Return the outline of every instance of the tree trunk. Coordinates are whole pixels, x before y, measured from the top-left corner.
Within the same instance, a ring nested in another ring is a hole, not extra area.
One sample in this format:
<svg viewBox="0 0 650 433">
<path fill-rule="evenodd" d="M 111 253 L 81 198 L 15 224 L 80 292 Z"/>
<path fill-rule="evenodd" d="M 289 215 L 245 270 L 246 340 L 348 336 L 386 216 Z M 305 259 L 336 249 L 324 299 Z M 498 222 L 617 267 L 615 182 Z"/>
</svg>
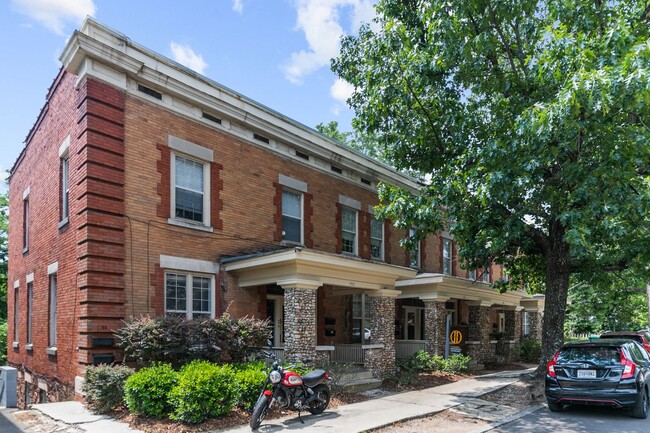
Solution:
<svg viewBox="0 0 650 433">
<path fill-rule="evenodd" d="M 566 314 L 566 306 L 569 286 L 570 268 L 569 245 L 562 240 L 564 230 L 560 229 L 553 230 L 549 237 L 550 243 L 546 258 L 546 274 L 545 278 L 546 292 L 545 305 L 542 332 L 542 355 L 540 361 L 540 371 L 552 358 L 563 343 L 564 337 L 564 325 Z"/>
</svg>

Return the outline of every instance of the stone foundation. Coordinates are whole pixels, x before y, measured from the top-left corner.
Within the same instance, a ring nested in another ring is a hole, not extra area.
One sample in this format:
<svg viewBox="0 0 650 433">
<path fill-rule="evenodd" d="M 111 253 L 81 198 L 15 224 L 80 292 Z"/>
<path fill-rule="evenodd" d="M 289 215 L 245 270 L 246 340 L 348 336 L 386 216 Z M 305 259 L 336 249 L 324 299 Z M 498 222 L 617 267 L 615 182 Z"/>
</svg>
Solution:
<svg viewBox="0 0 650 433">
<path fill-rule="evenodd" d="M 63 401 L 73 400 L 75 396 L 73 386 L 66 385 L 53 378 L 37 374 L 28 370 L 23 366 L 11 365 L 17 369 L 17 407 L 20 409 L 27 409 L 30 404 L 58 402 Z"/>
</svg>

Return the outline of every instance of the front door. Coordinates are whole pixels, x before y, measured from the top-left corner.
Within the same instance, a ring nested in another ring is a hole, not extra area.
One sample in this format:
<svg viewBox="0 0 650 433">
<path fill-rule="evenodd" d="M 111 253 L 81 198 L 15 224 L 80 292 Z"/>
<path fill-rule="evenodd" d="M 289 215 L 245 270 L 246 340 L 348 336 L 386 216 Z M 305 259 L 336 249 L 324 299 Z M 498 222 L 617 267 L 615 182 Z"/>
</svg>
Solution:
<svg viewBox="0 0 650 433">
<path fill-rule="evenodd" d="M 273 345 L 275 347 L 284 347 L 284 311 L 283 307 L 284 303 L 283 297 L 279 295 L 267 295 L 267 316 L 270 321 L 269 325 L 271 330 Z"/>
<path fill-rule="evenodd" d="M 423 332 L 422 327 L 422 319 L 423 309 L 418 307 L 404 307 L 404 338 L 407 340 L 421 340 Z"/>
</svg>

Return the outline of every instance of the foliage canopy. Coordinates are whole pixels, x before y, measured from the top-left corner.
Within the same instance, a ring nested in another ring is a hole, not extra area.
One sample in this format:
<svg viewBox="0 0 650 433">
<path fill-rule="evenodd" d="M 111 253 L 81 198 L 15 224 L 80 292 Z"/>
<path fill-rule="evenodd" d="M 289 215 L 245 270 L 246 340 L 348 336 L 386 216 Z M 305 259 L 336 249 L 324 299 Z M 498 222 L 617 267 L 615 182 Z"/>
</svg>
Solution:
<svg viewBox="0 0 650 433">
<path fill-rule="evenodd" d="M 461 246 L 460 253 L 467 267 L 479 268 L 493 261 L 504 264 L 516 285 L 523 282 L 546 293 L 542 361 L 551 357 L 562 341 L 567 294 L 571 274 L 578 274 L 586 279 L 603 272 L 630 268 L 644 273 L 648 257 L 650 145 L 650 1 L 605 2 L 600 0 L 469 0 L 465 1 L 379 0 L 376 23 L 363 27 L 358 36 L 344 37 L 340 56 L 332 61 L 332 69 L 356 88 L 348 102 L 356 112 L 355 129 L 374 137 L 398 169 L 413 170 L 427 176 L 427 186 L 417 193 L 385 185 L 380 188 L 381 212 L 399 227 L 416 227 L 420 236 L 447 227 Z"/>
</svg>

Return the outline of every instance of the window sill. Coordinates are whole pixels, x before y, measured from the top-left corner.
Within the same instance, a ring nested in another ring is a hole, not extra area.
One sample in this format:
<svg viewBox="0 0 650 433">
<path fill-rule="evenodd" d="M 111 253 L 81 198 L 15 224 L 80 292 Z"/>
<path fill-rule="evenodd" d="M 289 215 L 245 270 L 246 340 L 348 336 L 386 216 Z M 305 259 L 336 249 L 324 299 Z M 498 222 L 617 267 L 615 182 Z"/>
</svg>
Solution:
<svg viewBox="0 0 650 433">
<path fill-rule="evenodd" d="M 281 242 L 281 246 L 290 247 L 305 247 L 303 243 L 285 240 L 284 240 L 282 241 Z"/>
<path fill-rule="evenodd" d="M 27 351 L 33 351 L 33 344 L 29 343 L 31 344 L 26 344 L 25 347 Z"/>
<path fill-rule="evenodd" d="M 13 349 L 19 349 L 19 342 L 15 341 L 14 341 L 12 345 Z"/>
<path fill-rule="evenodd" d="M 349 252 L 341 252 L 342 256 L 346 257 L 357 258 L 359 257 L 358 254 Z"/>
<path fill-rule="evenodd" d="M 201 231 L 209 232 L 213 232 L 214 231 L 212 227 L 210 227 L 200 224 L 195 224 L 177 219 L 169 218 L 168 220 L 168 224 L 186 228 L 193 229 Z"/>
<path fill-rule="evenodd" d="M 69 218 L 67 217 L 65 218 L 59 222 L 57 228 L 60 229 L 61 229 L 68 225 L 69 221 Z"/>
<path fill-rule="evenodd" d="M 57 352 L 57 348 L 55 347 L 49 347 L 45 349 L 47 354 L 52 356 L 56 356 Z"/>
</svg>

